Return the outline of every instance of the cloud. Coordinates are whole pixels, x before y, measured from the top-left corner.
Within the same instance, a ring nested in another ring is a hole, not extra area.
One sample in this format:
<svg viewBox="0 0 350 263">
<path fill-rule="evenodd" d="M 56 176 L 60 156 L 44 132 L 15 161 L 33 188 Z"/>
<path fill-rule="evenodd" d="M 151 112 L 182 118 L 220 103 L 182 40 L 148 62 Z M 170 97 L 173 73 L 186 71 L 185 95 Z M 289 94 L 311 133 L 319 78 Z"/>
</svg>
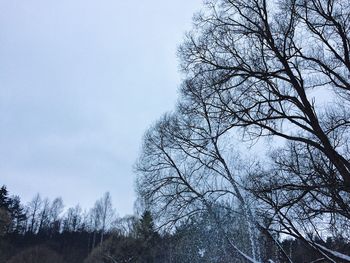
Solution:
<svg viewBox="0 0 350 263">
<path fill-rule="evenodd" d="M 107 190 L 111 191 L 120 214 L 131 213 L 134 198 L 132 165 L 137 157 L 142 135 L 147 127 L 165 111 L 170 110 L 176 99 L 176 92 L 180 79 L 177 70 L 176 49 L 185 31 L 190 28 L 192 13 L 199 8 L 201 1 L 131 1 L 93 0 L 59 1 L 32 0 L 28 1 L 4 1 L 0 2 L 0 111 L 0 165 L 1 183 L 7 184 L 11 192 L 21 195 L 26 201 L 38 191 L 52 198 L 61 194 L 67 205 L 79 202 L 88 207 Z"/>
</svg>

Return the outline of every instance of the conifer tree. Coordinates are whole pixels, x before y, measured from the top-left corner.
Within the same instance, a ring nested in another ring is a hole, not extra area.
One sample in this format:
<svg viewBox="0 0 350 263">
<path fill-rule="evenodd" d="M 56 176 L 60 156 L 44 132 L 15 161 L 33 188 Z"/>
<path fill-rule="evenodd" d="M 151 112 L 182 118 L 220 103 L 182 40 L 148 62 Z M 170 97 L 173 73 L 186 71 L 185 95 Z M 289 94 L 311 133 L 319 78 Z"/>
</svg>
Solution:
<svg viewBox="0 0 350 263">
<path fill-rule="evenodd" d="M 137 237 L 142 243 L 141 257 L 141 262 L 146 263 L 155 261 L 155 251 L 156 251 L 155 247 L 159 238 L 159 235 L 155 229 L 155 227 L 152 215 L 150 211 L 146 210 L 142 215 L 140 220 L 136 227 L 136 233 Z"/>
</svg>

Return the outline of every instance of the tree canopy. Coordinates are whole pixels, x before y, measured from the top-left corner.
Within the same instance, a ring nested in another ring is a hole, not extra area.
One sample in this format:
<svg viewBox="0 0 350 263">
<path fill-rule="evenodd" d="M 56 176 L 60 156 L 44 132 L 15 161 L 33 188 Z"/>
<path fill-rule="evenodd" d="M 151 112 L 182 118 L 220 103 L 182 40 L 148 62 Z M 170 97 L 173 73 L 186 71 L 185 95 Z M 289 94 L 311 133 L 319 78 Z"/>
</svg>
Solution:
<svg viewBox="0 0 350 263">
<path fill-rule="evenodd" d="M 350 259 L 327 248 L 326 241 L 327 236 L 349 238 L 350 206 L 350 154 L 349 150 L 350 76 L 350 5 L 343 0 L 208 0 L 204 10 L 196 16 L 193 30 L 188 33 L 184 42 L 178 50 L 184 79 L 180 91 L 179 101 L 175 111 L 162 117 L 145 135 L 143 149 L 137 165 L 139 193 L 151 206 L 164 226 L 175 225 L 201 211 L 212 211 L 214 207 L 241 214 L 247 219 L 246 233 L 249 237 L 251 249 L 247 254 L 238 242 L 231 238 L 231 246 L 246 260 L 253 262 L 262 260 L 258 242 L 260 235 L 267 236 L 279 247 L 284 260 L 290 261 L 288 254 L 281 247 L 281 235 L 295 238 L 318 253 L 320 257 L 332 262 Z M 249 156 L 255 150 L 254 160 Z M 221 225 L 214 215 L 212 219 Z"/>
</svg>

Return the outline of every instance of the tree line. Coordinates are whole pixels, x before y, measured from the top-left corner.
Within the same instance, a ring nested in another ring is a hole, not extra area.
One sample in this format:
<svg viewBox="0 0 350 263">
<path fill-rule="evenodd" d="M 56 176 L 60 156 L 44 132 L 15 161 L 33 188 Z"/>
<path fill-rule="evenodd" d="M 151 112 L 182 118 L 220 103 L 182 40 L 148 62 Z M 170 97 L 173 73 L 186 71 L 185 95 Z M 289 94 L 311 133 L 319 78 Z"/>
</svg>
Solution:
<svg viewBox="0 0 350 263">
<path fill-rule="evenodd" d="M 112 206 L 112 201 L 109 192 L 106 192 L 103 197 L 96 201 L 94 206 L 88 211 L 83 211 L 79 204 L 72 208 L 64 209 L 63 199 L 59 197 L 51 201 L 47 198 L 42 198 L 39 193 L 33 197 L 31 201 L 24 205 L 20 202 L 20 197 L 15 195 L 10 196 L 6 187 L 2 186 L 0 190 L 0 227 L 1 245 L 0 262 L 9 256 L 12 256 L 26 247 L 32 244 L 44 244 L 51 241 L 59 241 L 57 244 L 61 242 L 65 249 L 69 249 L 69 243 L 78 244 L 79 250 L 76 254 L 80 253 L 79 257 L 85 256 L 98 245 L 101 244 L 106 236 L 117 223 L 118 219 Z M 67 243 L 66 247 L 63 243 Z"/>
<path fill-rule="evenodd" d="M 52 263 L 86 263 L 109 262 L 157 262 L 154 260 L 164 254 L 160 248 L 162 242 L 153 222 L 153 218 L 149 211 L 143 211 L 140 216 L 132 216 L 118 217 L 112 203 L 111 195 L 107 192 L 98 200 L 90 210 L 85 211 L 78 205 L 65 209 L 62 198 L 58 197 L 51 201 L 47 198 L 43 198 L 37 193 L 28 204 L 22 204 L 18 195 L 10 195 L 6 187 L 2 186 L 0 190 L 0 263 L 25 263 L 29 262 Z M 164 262 L 160 258 L 158 262 Z"/>
<path fill-rule="evenodd" d="M 19 196 L 9 196 L 6 186 L 2 186 L 0 190 L 1 227 L 2 234 L 36 235 L 48 236 L 49 237 L 57 233 L 65 232 L 88 231 L 94 233 L 94 238 L 91 246 L 94 248 L 97 242 L 103 242 L 103 236 L 110 228 L 113 222 L 116 218 L 115 211 L 112 206 L 112 201 L 109 192 L 106 192 L 102 198 L 96 201 L 94 207 L 88 211 L 83 211 L 79 204 L 64 211 L 64 206 L 62 198 L 58 197 L 51 201 L 47 198 L 42 198 L 39 193 L 33 197 L 31 201 L 24 205 L 21 202 Z M 99 239 L 96 238 L 97 233 Z"/>
<path fill-rule="evenodd" d="M 22 205 L 18 196 L 10 196 L 5 186 L 0 189 L 0 224 L 1 228 L 0 245 L 0 262 L 7 263 L 26 263 L 30 262 L 51 263 L 107 263 L 124 262 L 147 263 L 198 262 L 242 262 L 236 251 L 232 251 L 230 240 L 222 237 L 222 229 L 231 238 L 242 244 L 241 249 L 249 251 L 250 238 L 246 234 L 247 223 L 242 215 L 235 215 L 218 207 L 213 211 L 220 222 L 220 228 L 212 219 L 212 214 L 205 211 L 198 213 L 175 227 L 172 231 L 163 231 L 157 226 L 155 218 L 149 210 L 143 209 L 139 216 L 133 215 L 121 218 L 117 217 L 111 201 L 111 196 L 107 193 L 95 203 L 94 207 L 85 213 L 78 205 L 73 208 L 64 209 L 62 198 L 57 198 L 51 201 L 37 194 L 28 204 Z M 312 250 L 306 248 L 296 240 L 286 239 L 280 244 L 296 262 L 301 262 L 306 258 L 311 259 L 317 256 Z M 279 254 L 279 248 L 265 236 L 261 235 L 259 245 L 263 255 L 267 259 Z M 349 244 L 343 239 L 333 239 L 329 238 L 326 243 L 330 246 L 349 250 Z"/>
</svg>

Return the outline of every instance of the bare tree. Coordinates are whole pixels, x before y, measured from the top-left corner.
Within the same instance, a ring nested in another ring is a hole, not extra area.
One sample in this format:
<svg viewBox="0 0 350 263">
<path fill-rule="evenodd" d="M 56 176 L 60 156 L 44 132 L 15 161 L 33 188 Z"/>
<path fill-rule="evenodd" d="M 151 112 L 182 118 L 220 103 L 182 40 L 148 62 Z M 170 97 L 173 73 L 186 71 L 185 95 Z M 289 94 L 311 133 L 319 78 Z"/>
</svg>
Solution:
<svg viewBox="0 0 350 263">
<path fill-rule="evenodd" d="M 48 231 L 50 226 L 49 209 L 50 211 L 50 202 L 48 198 L 44 198 L 46 199 L 42 200 L 42 205 L 40 211 L 38 215 L 39 224 L 38 228 L 38 232 Z"/>
<path fill-rule="evenodd" d="M 147 203 L 153 204 L 153 209 L 165 225 L 171 226 L 204 211 L 209 211 L 218 227 L 220 228 L 220 221 L 213 209 L 219 206 L 234 213 L 242 213 L 246 220 L 241 227 L 245 230 L 250 242 L 248 246 L 242 242 L 238 245 L 227 236 L 233 249 L 239 252 L 241 256 L 247 259 L 249 254 L 255 259 L 260 259 L 260 249 L 258 243 L 258 231 L 260 226 L 254 217 L 249 202 L 244 196 L 244 189 L 240 188 L 238 183 L 241 178 L 238 175 L 239 158 L 235 158 L 224 149 L 226 141 L 224 137 L 226 128 L 222 123 L 218 123 L 205 114 L 206 110 L 206 104 L 199 105 L 191 103 L 192 106 L 183 104 L 178 109 L 182 112 L 175 115 L 165 115 L 146 135 L 142 154 L 137 166 L 138 170 L 141 174 L 138 182 L 140 195 L 145 198 Z M 223 231 L 223 236 L 227 233 Z"/>
<path fill-rule="evenodd" d="M 106 231 L 110 228 L 112 223 L 115 219 L 115 210 L 113 209 L 111 196 L 109 192 L 106 192 L 102 198 L 96 201 L 94 206 L 90 212 L 90 214 L 94 231 L 93 242 L 93 248 L 95 245 L 97 232 L 100 232 L 100 245 L 103 242 Z"/>
<path fill-rule="evenodd" d="M 343 1 L 268 1 L 262 0 L 240 1 L 208 1 L 212 12 L 197 19 L 197 26 L 180 50 L 182 66 L 188 77 L 187 81 L 212 98 L 212 108 L 227 116 L 234 127 L 242 127 L 250 140 L 263 136 L 278 136 L 291 141 L 299 142 L 322 151 L 336 168 L 345 190 L 349 191 L 350 182 L 349 161 L 343 155 L 342 149 L 333 145 L 329 133 L 346 128 L 349 123 L 348 116 L 339 116 L 333 125 L 329 126 L 318 117 L 324 109 L 317 107 L 316 98 L 309 93 L 313 90 L 320 91 L 331 88 L 337 92 L 347 93 L 349 89 L 349 73 L 347 48 L 349 44 L 348 23 L 349 8 L 343 6 Z M 312 42 L 304 40 L 308 37 Z M 338 45 L 332 43 L 343 43 Z"/>
<path fill-rule="evenodd" d="M 115 211 L 113 208 L 112 204 L 112 200 L 111 196 L 109 192 L 106 192 L 102 198 L 98 201 L 98 205 L 100 206 L 101 218 L 101 238 L 100 243 L 102 244 L 104 237 L 104 235 L 108 228 L 110 227 L 112 222 L 115 218 Z"/>
<path fill-rule="evenodd" d="M 124 236 L 129 236 L 136 237 L 135 229 L 136 227 L 137 222 L 137 218 L 134 216 L 124 216 L 124 217 L 116 219 L 116 228 L 119 233 Z"/>
<path fill-rule="evenodd" d="M 63 231 L 74 232 L 79 231 L 81 226 L 82 226 L 82 219 L 83 221 L 82 214 L 82 210 L 79 204 L 74 207 L 68 209 L 65 216 L 63 220 Z"/>
<path fill-rule="evenodd" d="M 254 203 L 268 226 L 267 230 L 291 235 L 304 241 L 330 261 L 346 258 L 323 247 L 308 237 L 309 232 L 320 234 L 320 221 L 329 229 L 337 223 L 349 221 L 350 168 L 349 133 L 350 115 L 349 99 L 350 85 L 350 6 L 341 0 L 290 0 L 286 1 L 262 0 L 208 0 L 206 9 L 196 17 L 195 27 L 179 50 L 181 66 L 186 78 L 182 86 L 180 102 L 175 114 L 163 117 L 145 136 L 143 151 L 138 165 L 140 194 L 158 205 L 159 211 L 166 212 L 169 218 L 185 218 L 198 211 L 211 207 L 213 203 L 234 199 L 245 205 L 246 217 L 251 219 L 251 203 L 247 204 L 245 193 L 239 186 L 243 185 L 254 194 Z M 282 138 L 287 145 L 270 159 L 271 163 L 243 172 L 238 170 L 223 153 L 224 145 L 229 148 L 226 153 L 235 149 L 227 142 L 240 132 L 242 140 L 253 142 L 265 136 L 273 140 Z M 250 175 L 250 181 L 242 174 Z"/>
<path fill-rule="evenodd" d="M 39 229 L 39 215 L 42 205 L 42 200 L 40 195 L 38 194 L 36 194 L 33 199 L 29 202 L 27 212 L 29 216 L 28 221 L 29 219 L 28 230 L 31 233 L 36 233 Z"/>
<path fill-rule="evenodd" d="M 63 201 L 61 197 L 58 197 L 53 200 L 51 204 L 49 213 L 51 225 L 51 229 L 54 233 L 58 233 L 60 231 L 61 223 L 60 215 L 63 211 L 64 205 L 63 206 Z"/>
</svg>

